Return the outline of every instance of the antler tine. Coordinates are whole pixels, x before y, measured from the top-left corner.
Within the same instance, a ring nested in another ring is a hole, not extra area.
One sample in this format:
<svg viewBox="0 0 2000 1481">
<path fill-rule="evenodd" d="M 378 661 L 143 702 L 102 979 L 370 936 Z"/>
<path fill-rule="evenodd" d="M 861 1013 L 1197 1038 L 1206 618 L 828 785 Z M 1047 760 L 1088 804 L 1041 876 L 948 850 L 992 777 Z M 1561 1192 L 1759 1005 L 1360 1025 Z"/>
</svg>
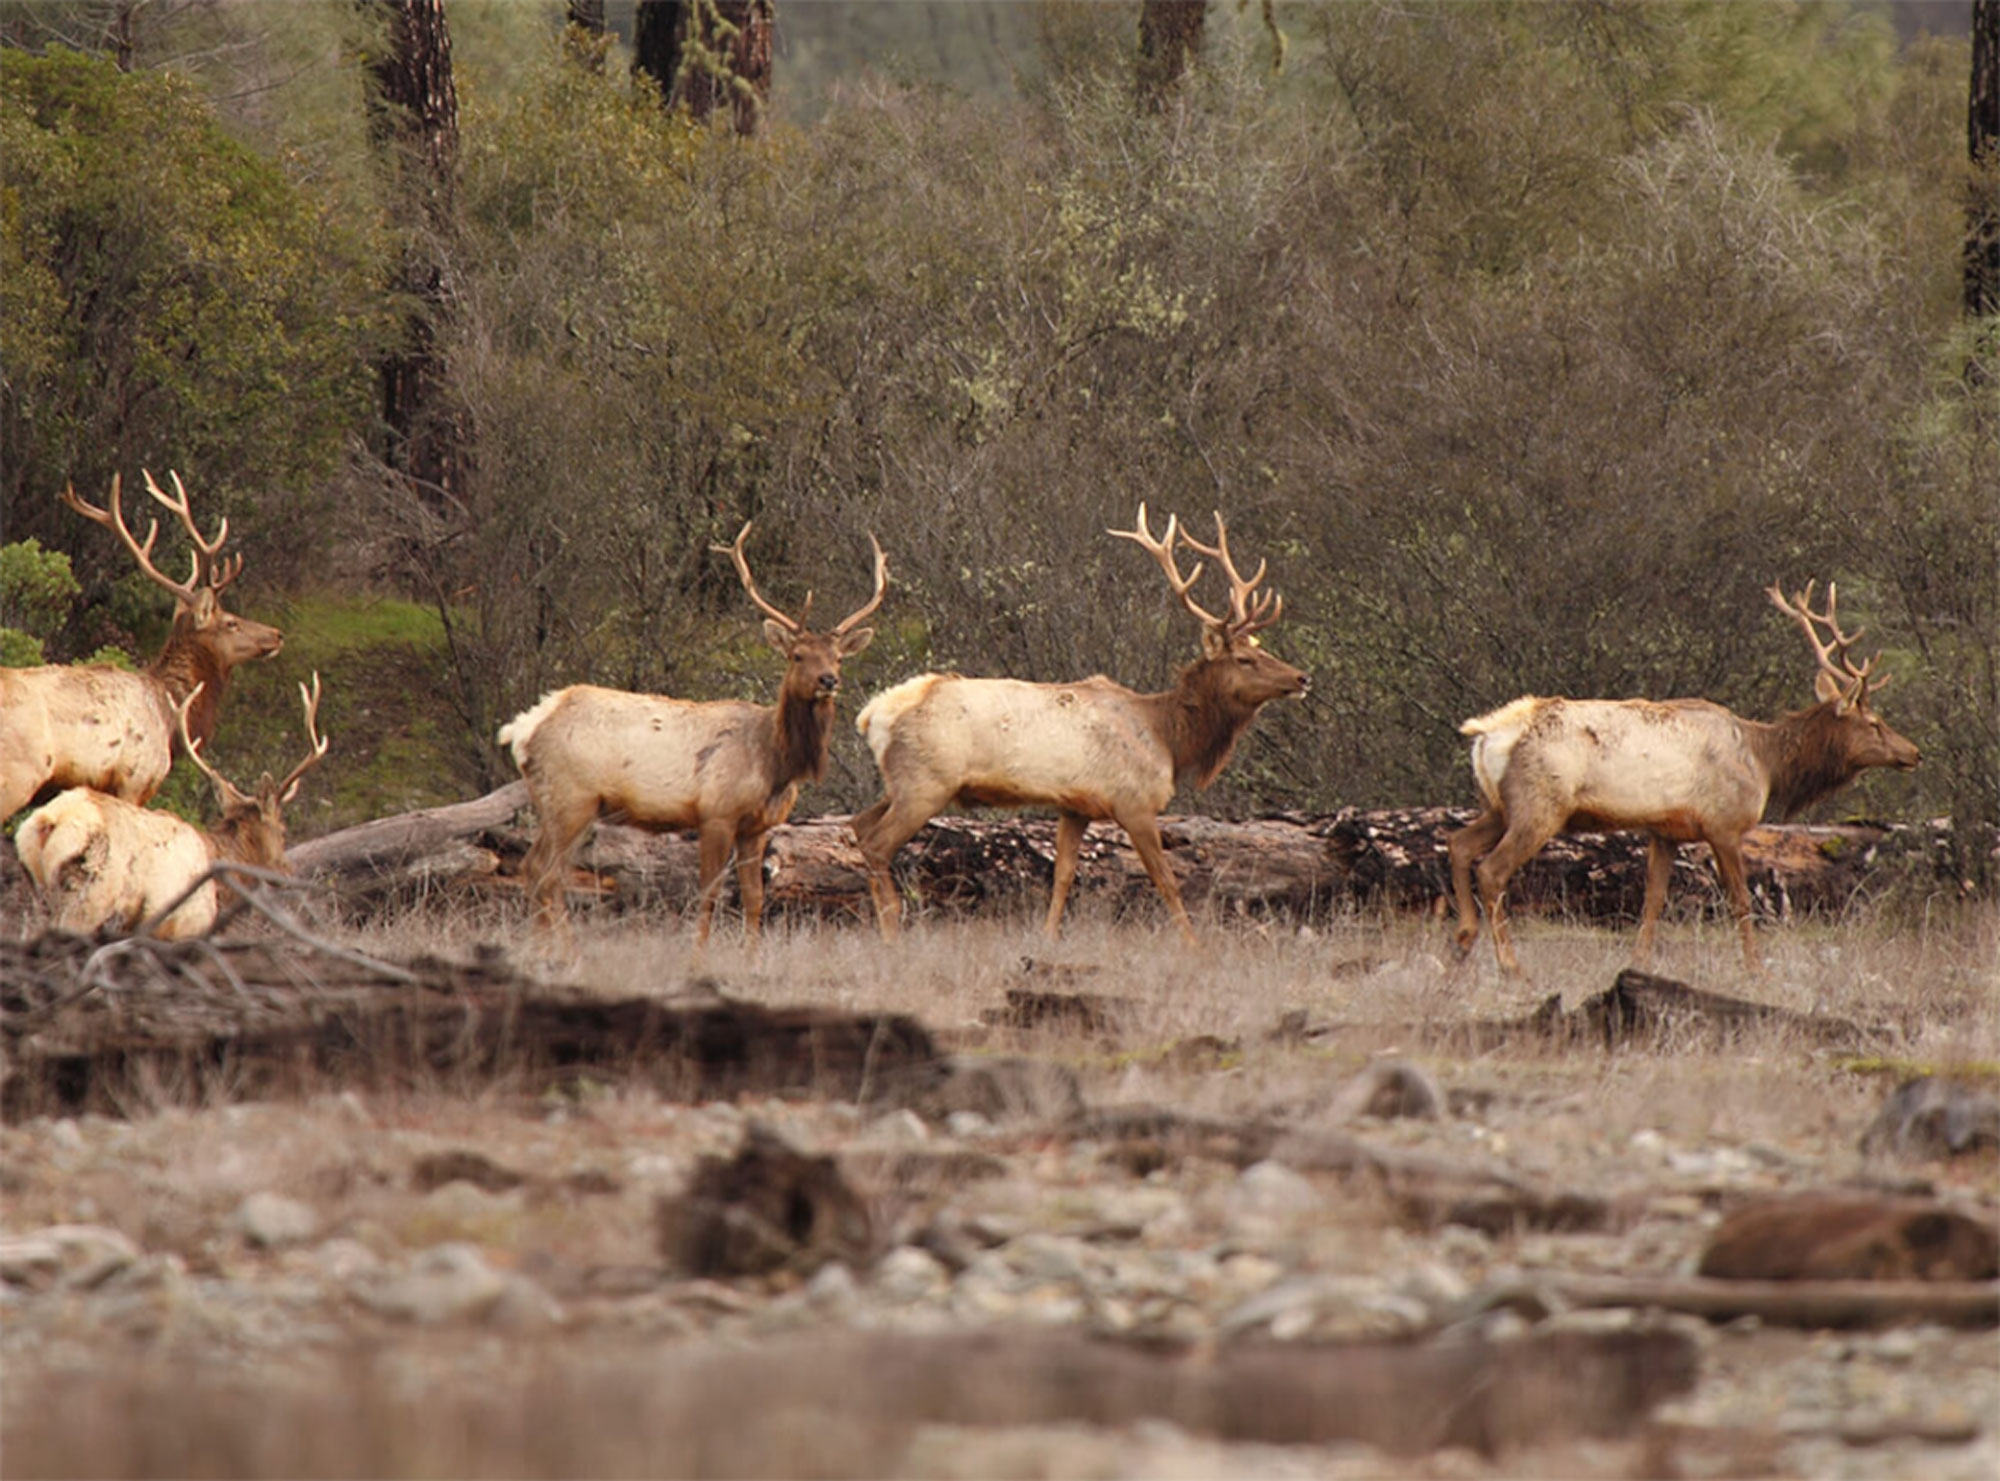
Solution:
<svg viewBox="0 0 2000 1481">
<path fill-rule="evenodd" d="M 1181 535 L 1182 542 L 1201 553 L 1219 560 L 1231 585 L 1232 627 L 1246 634 L 1255 632 L 1274 623 L 1280 614 L 1282 603 L 1273 593 L 1262 593 L 1252 604 L 1250 595 L 1264 580 L 1268 570 L 1268 559 L 1261 559 L 1256 572 L 1246 580 L 1237 569 L 1227 543 L 1226 524 L 1220 510 L 1213 512 L 1218 534 L 1216 546 L 1203 545 L 1184 530 Z"/>
<path fill-rule="evenodd" d="M 319 736 L 316 725 L 316 718 L 321 696 L 321 682 L 319 672 L 314 670 L 310 689 L 301 681 L 299 688 L 305 714 L 305 726 L 310 749 L 307 756 L 293 768 L 275 790 L 281 802 L 289 802 L 293 797 L 304 775 L 322 761 L 330 744 L 330 738 Z"/>
<path fill-rule="evenodd" d="M 175 704 L 176 719 L 183 750 L 201 772 L 208 778 L 222 800 L 225 807 L 251 804 L 253 800 L 232 782 L 217 771 L 201 754 L 201 742 L 194 739 L 189 732 L 188 719 L 192 706 L 205 687 L 205 682 L 197 682 L 186 697 Z"/>
<path fill-rule="evenodd" d="M 874 553 L 874 588 L 872 598 L 860 608 L 839 622 L 831 631 L 832 636 L 843 636 L 856 625 L 869 617 L 879 608 L 886 594 L 887 579 L 886 572 L 886 557 L 875 535 L 870 531 L 869 536 Z"/>
<path fill-rule="evenodd" d="M 768 602 L 757 589 L 743 549 L 744 543 L 752 528 L 753 521 L 746 521 L 732 545 L 711 544 L 711 551 L 730 555 L 746 592 L 757 607 L 792 633 L 797 634 L 805 631 L 803 621 L 792 617 Z"/>
<path fill-rule="evenodd" d="M 217 556 L 227 540 L 229 529 L 228 516 L 221 516 L 213 539 L 203 540 L 192 514 L 189 497 L 177 472 L 170 469 L 169 476 L 178 497 L 171 497 L 161 489 L 148 470 L 142 470 L 148 492 L 162 506 L 179 517 L 194 547 L 193 567 L 189 585 L 203 580 L 218 593 L 230 585 L 240 574 L 243 564 L 241 552 L 218 560 Z"/>
<path fill-rule="evenodd" d="M 1208 626 L 1220 629 L 1228 625 L 1224 620 L 1204 609 L 1192 599 L 1191 590 L 1205 567 L 1200 563 L 1184 579 L 1179 573 L 1172 548 L 1177 535 L 1185 541 L 1185 533 L 1179 530 L 1177 516 L 1170 515 L 1164 538 L 1157 540 L 1151 536 L 1146 505 L 1143 501 L 1138 505 L 1137 527 L 1132 531 L 1107 528 L 1107 534 L 1134 541 L 1152 554 L 1161 566 L 1173 590 L 1191 614 Z"/>
<path fill-rule="evenodd" d="M 67 485 L 60 498 L 70 509 L 89 520 L 113 531 L 134 557 L 145 575 L 191 607 L 197 599 L 193 577 L 186 583 L 177 582 L 158 569 L 151 557 L 159 531 L 158 520 L 150 521 L 148 534 L 143 542 L 132 535 L 122 510 L 122 477 L 115 472 L 112 477 L 108 510 L 91 504 L 75 493 L 73 485 Z"/>
<path fill-rule="evenodd" d="M 1811 598 L 1816 581 L 1809 580 L 1804 590 L 1787 602 L 1779 583 L 1775 582 L 1765 591 L 1778 609 L 1794 619 L 1806 636 L 1815 654 L 1819 668 L 1854 699 L 1864 696 L 1871 686 L 1870 676 L 1879 653 L 1857 667 L 1848 655 L 1848 649 L 1865 633 L 1865 627 L 1850 634 L 1842 632 L 1837 621 L 1837 583 L 1829 582 L 1825 612 L 1817 614 L 1811 610 Z M 1831 644 L 1821 641 L 1818 629 L 1823 623 L 1831 634 Z M 1879 691 L 1888 681 L 1888 677 L 1872 680 L 1872 687 Z"/>
</svg>

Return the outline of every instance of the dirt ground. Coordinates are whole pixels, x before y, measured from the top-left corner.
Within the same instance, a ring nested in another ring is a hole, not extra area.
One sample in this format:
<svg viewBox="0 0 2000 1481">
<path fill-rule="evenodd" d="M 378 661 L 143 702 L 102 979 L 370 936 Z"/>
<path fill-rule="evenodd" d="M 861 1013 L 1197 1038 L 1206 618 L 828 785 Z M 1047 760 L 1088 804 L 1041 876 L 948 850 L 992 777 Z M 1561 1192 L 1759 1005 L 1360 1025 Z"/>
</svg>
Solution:
<svg viewBox="0 0 2000 1481">
<path fill-rule="evenodd" d="M 1729 927 L 1688 922 L 1665 931 L 1654 969 L 1697 986 L 1871 1026 L 1866 1052 L 1822 1045 L 1794 1027 L 1605 1049 L 1520 1042 L 1467 1051 L 1435 1036 L 1439 1025 L 1526 1013 L 1551 993 L 1571 1005 L 1611 984 L 1630 948 L 1625 933 L 1529 919 L 1516 932 L 1530 984 L 1501 982 L 1486 951 L 1459 965 L 1435 922 L 1361 914 L 1299 926 L 1211 921 L 1200 953 L 1151 920 L 1080 919 L 1053 945 L 1019 919 L 920 922 L 895 950 L 857 926 L 781 926 L 753 956 L 729 921 L 701 958 L 679 920 L 597 920 L 554 957 L 524 925 L 410 919 L 340 937 L 385 958 L 495 947 L 546 978 L 615 996 L 721 991 L 752 1003 L 911 1013 L 966 1063 L 1052 1062 L 1090 1108 L 1149 1107 L 1353 1136 L 1383 1151 L 1475 1165 L 1613 1209 L 1599 1227 L 1498 1229 L 1414 1220 L 1376 1185 L 1332 1170 L 1199 1154 L 1139 1159 L 1112 1138 L 1063 1131 L 1058 1105 L 926 1115 L 788 1095 L 680 1105 L 646 1085 L 580 1076 L 558 1086 L 426 1084 L 136 1115 L 27 1120 L 0 1130 L 0 1350 L 6 1474 L 1159 1476 L 1991 1476 L 2000 1473 L 2000 1347 L 1990 1326 L 1817 1331 L 1566 1302 L 1565 1279 L 1685 1275 L 1724 1215 L 1753 1196 L 1857 1185 L 1935 1194 L 1990 1224 L 2000 1206 L 1996 1158 L 1914 1162 L 1863 1157 L 1857 1141 L 1900 1077 L 1929 1068 L 1992 1076 L 2000 1062 L 2000 913 L 1956 906 L 1914 926 L 1861 916 L 1767 929 L 1768 980 L 1746 981 Z M 1175 1404 L 1085 1402 L 1039 1369 L 1053 1396 L 1004 1401 L 1021 1365 L 982 1357 L 967 1334 L 1080 1335 L 1225 1371 L 1233 1354 L 1369 1343 L 1532 1342 L 1552 1333 L 1683 1332 L 1698 1356 L 1692 1383 L 1620 1433 L 1422 1449 L 1342 1441 L 1292 1444 Z M 662 1257 L 658 1210 L 756 1123 L 841 1167 L 865 1199 L 876 1236 L 867 1257 L 737 1277 L 689 1276 Z M 995 1026 L 989 1014 L 1019 986 L 1130 999 L 1116 1028 Z M 1432 1117 L 1359 1115 L 1340 1093 L 1364 1069 L 1396 1059 L 1427 1075 L 1445 1099 Z M 954 1399 L 937 1400 L 924 1353 L 953 1368 Z"/>
</svg>

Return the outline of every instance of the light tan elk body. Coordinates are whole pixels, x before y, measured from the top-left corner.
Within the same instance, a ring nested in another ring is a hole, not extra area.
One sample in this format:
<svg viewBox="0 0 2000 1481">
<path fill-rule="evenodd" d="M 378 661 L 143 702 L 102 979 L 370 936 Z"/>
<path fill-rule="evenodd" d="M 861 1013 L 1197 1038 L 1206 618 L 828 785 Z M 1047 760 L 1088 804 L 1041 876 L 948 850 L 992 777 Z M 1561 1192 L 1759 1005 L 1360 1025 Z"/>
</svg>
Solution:
<svg viewBox="0 0 2000 1481">
<path fill-rule="evenodd" d="M 210 767 L 201 754 L 201 742 L 187 734 L 188 712 L 198 697 L 192 694 L 177 707 L 176 722 L 189 756 L 213 783 L 222 819 L 205 832 L 165 811 L 151 810 L 90 788 L 70 788 L 24 818 L 15 838 L 20 859 L 54 909 L 56 926 L 84 934 L 108 925 L 127 932 L 180 896 L 221 860 L 283 871 L 287 837 L 281 809 L 295 797 L 304 774 L 322 760 L 329 744 L 315 730 L 321 683 L 316 673 L 310 690 L 300 685 L 310 750 L 281 782 L 266 773 L 247 794 Z M 156 928 L 159 939 L 182 939 L 208 932 L 219 910 L 218 885 L 208 880 Z"/>
<path fill-rule="evenodd" d="M 1811 584 L 1790 603 L 1775 584 L 1766 595 L 1802 627 L 1817 657 L 1816 705 L 1769 723 L 1746 719 L 1706 700 L 1583 700 L 1525 697 L 1462 724 L 1485 811 L 1448 840 L 1458 915 L 1456 941 L 1461 954 L 1470 950 L 1479 931 L 1470 877 L 1478 860 L 1478 887 L 1503 973 L 1520 973 L 1502 903 L 1511 876 L 1557 833 L 1636 830 L 1649 834 L 1648 874 L 1634 961 L 1649 961 L 1679 843 L 1707 842 L 1728 894 L 1749 970 L 1761 972 L 1742 851 L 1744 837 L 1768 812 L 1786 819 L 1873 766 L 1915 767 L 1920 751 L 1873 712 L 1868 697 L 1888 680 L 1870 678 L 1874 660 L 1856 668 L 1846 651 L 1861 635 L 1840 632 L 1831 584 L 1824 613 L 1810 612 Z"/>
<path fill-rule="evenodd" d="M 212 734 L 231 671 L 237 664 L 279 652 L 282 632 L 224 611 L 220 598 L 242 569 L 241 556 L 218 557 L 229 530 L 225 517 L 211 540 L 200 537 L 178 476 L 170 474 L 178 498 L 169 498 L 146 473 L 148 493 L 183 522 L 194 544 L 193 568 L 187 582 L 175 582 L 159 571 L 151 557 L 159 526 L 155 520 L 143 543 L 131 536 L 120 505 L 120 479 L 113 477 L 108 511 L 89 504 L 67 488 L 61 497 L 74 511 L 116 532 L 148 577 L 177 598 L 172 630 L 161 652 L 143 673 L 96 665 L 0 669 L 0 821 L 13 815 L 39 795 L 62 787 L 88 787 L 141 805 L 152 797 L 172 767 L 176 705 L 198 693 L 190 730 L 203 742 Z"/>
<path fill-rule="evenodd" d="M 1142 503 L 1135 530 L 1108 532 L 1139 543 L 1158 559 L 1175 593 L 1202 625 L 1202 658 L 1182 669 L 1172 690 L 1143 695 L 1101 676 L 1071 683 L 1037 683 L 926 673 L 876 696 L 857 718 L 882 774 L 886 794 L 851 824 L 867 864 L 880 933 L 890 941 L 899 935 L 901 908 L 890 871 L 895 852 L 934 816 L 950 805 L 1051 806 L 1059 812 L 1054 882 L 1045 930 L 1057 934 L 1088 822 L 1108 818 L 1122 826 L 1184 936 L 1196 939 L 1162 843 L 1157 817 L 1181 784 L 1205 789 L 1226 764 L 1240 735 L 1267 701 L 1306 691 L 1308 676 L 1264 651 L 1253 635 L 1279 619 L 1283 601 L 1270 592 L 1251 597 L 1266 568 L 1245 581 L 1229 556 L 1225 526 L 1218 512 L 1216 546 L 1197 544 L 1170 518 L 1164 539 L 1152 539 Z M 1231 584 L 1230 615 L 1220 618 L 1196 605 L 1189 594 L 1202 566 L 1181 577 L 1172 552 L 1175 539 L 1220 561 Z"/>
<path fill-rule="evenodd" d="M 747 522 L 733 545 L 711 547 L 732 557 L 748 597 L 766 615 L 765 636 L 787 659 L 776 706 L 730 701 L 697 702 L 583 685 L 552 692 L 499 730 L 529 785 L 540 827 L 522 870 L 547 925 L 560 926 L 566 919 L 564 884 L 574 843 L 598 816 L 660 830 L 693 829 L 699 837 L 698 945 L 706 943 L 726 864 L 734 850 L 748 937 L 759 934 L 763 899 L 762 858 L 768 833 L 791 813 L 801 781 L 823 775 L 843 660 L 867 648 L 874 630 L 858 625 L 878 608 L 886 590 L 886 560 L 874 536 L 874 593 L 868 602 L 823 635 L 803 626 L 811 597 L 796 620 L 770 604 L 758 593 L 742 548 L 751 527 Z"/>
</svg>

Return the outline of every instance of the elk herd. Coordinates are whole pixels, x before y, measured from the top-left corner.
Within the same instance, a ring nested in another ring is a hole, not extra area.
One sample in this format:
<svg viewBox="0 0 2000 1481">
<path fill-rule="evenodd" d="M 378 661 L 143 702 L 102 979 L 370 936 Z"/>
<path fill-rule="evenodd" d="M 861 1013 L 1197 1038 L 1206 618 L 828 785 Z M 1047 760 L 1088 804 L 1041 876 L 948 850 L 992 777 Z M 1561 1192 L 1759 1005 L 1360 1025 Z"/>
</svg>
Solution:
<svg viewBox="0 0 2000 1481">
<path fill-rule="evenodd" d="M 205 757 L 234 667 L 279 652 L 282 633 L 224 610 L 221 596 L 242 572 L 242 556 L 224 556 L 228 519 L 203 538 L 178 475 L 170 495 L 145 473 L 146 493 L 181 524 L 194 550 L 189 578 L 175 582 L 154 564 L 158 518 L 140 541 L 127 524 L 116 476 L 105 509 L 64 490 L 69 509 L 116 534 L 147 578 L 176 598 L 171 634 L 143 672 L 98 665 L 0 669 L 0 822 L 42 800 L 15 828 L 16 849 L 60 927 L 185 937 L 209 932 L 218 917 L 218 862 L 284 869 L 284 809 L 329 749 L 318 728 L 320 677 L 300 687 L 308 751 L 288 775 L 241 791 Z M 1162 841 L 1159 814 L 1180 787 L 1207 788 L 1264 704 L 1308 692 L 1309 676 L 1266 651 L 1257 637 L 1283 615 L 1282 597 L 1262 588 L 1268 565 L 1243 576 L 1219 511 L 1212 545 L 1198 540 L 1172 515 L 1156 538 L 1142 502 L 1133 529 L 1106 532 L 1145 549 L 1200 630 L 1200 653 L 1163 692 L 1140 693 L 1101 675 L 1060 683 L 923 672 L 874 696 L 855 720 L 880 770 L 883 797 L 851 819 L 881 937 L 896 940 L 903 908 L 891 867 L 899 849 L 948 806 L 1047 807 L 1059 820 L 1046 932 L 1058 933 L 1088 823 L 1108 819 L 1123 829 L 1182 935 L 1197 940 Z M 1632 830 L 1648 836 L 1647 877 L 1635 959 L 1650 956 L 1678 845 L 1700 841 L 1712 850 L 1752 972 L 1760 971 L 1743 856 L 1743 838 L 1768 813 L 1788 818 L 1871 767 L 1913 768 L 1920 755 L 1869 703 L 1888 680 L 1850 656 L 1859 634 L 1841 630 L 1833 584 L 1816 612 L 1810 584 L 1790 598 L 1774 584 L 1768 598 L 1803 631 L 1817 662 L 1814 705 L 1765 723 L 1704 700 L 1519 698 L 1463 723 L 1483 811 L 1447 840 L 1460 955 L 1471 952 L 1484 911 L 1502 973 L 1520 974 L 1504 909 L 1508 880 L 1557 833 Z M 873 536 L 872 596 L 824 633 L 807 627 L 811 594 L 793 617 L 760 594 L 746 554 L 747 522 L 725 554 L 785 666 L 775 704 L 690 700 L 578 684 L 551 692 L 498 730 L 524 777 L 538 821 L 521 877 L 545 927 L 563 933 L 571 854 L 598 817 L 698 836 L 697 944 L 706 943 L 732 856 L 749 940 L 760 934 L 766 840 L 826 767 L 844 661 L 868 647 L 888 585 L 888 559 Z M 205 831 L 147 806 L 180 753 L 212 783 L 222 821 Z M 1228 585 L 1226 611 L 1209 611 L 1193 594 L 1210 560 Z"/>
</svg>

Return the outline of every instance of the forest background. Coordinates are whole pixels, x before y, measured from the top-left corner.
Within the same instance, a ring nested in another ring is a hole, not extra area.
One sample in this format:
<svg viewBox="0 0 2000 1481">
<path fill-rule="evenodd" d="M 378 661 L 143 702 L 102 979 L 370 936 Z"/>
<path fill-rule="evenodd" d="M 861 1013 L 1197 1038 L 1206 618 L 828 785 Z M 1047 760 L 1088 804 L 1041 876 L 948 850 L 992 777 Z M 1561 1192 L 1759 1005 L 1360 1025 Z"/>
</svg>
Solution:
<svg viewBox="0 0 2000 1481">
<path fill-rule="evenodd" d="M 154 649 L 166 612 L 116 544 L 56 503 L 66 482 L 100 502 L 114 474 L 178 469 L 206 520 L 225 513 L 248 568 L 232 605 L 287 629 L 284 655 L 241 671 L 214 752 L 230 775 L 285 768 L 299 747 L 290 684 L 321 668 L 335 753 L 292 835 L 477 793 L 513 776 L 494 730 L 547 689 L 583 680 L 692 698 L 773 697 L 778 669 L 727 561 L 708 551 L 754 517 L 751 562 L 775 602 L 844 612 L 867 593 L 869 531 L 888 551 L 892 586 L 873 647 L 848 665 L 844 709 L 919 668 L 1163 686 L 1197 638 L 1151 561 L 1103 533 L 1145 504 L 1206 534 L 1212 508 L 1286 601 L 1271 647 L 1315 677 L 1306 703 L 1271 707 L 1200 810 L 1221 813 L 1472 801 L 1458 721 L 1519 694 L 1704 696 L 1761 719 L 1810 702 L 1812 658 L 1762 589 L 1837 579 L 1843 617 L 1896 680 L 1881 709 L 1926 755 L 1913 774 L 1874 773 L 1834 804 L 1841 815 L 1952 819 L 1957 877 L 1990 888 L 2000 819 L 2000 320 L 1968 309 L 1968 219 L 2000 191 L 1995 161 L 1969 158 L 1967 7 L 1737 3 L 1213 4 L 1169 77 L 1140 39 L 1157 3 L 777 3 L 772 83 L 747 131 L 673 107 L 631 62 L 634 12 L 532 0 L 14 0 L 0 5 L 0 619 L 12 663 Z M 381 94 L 384 57 L 415 10 L 449 26 L 450 139 Z M 859 807 L 878 791 L 867 751 L 846 723 L 806 812 Z M 417 374 L 424 421 L 400 420 L 387 384 Z M 166 800 L 198 812 L 203 787 L 181 767 Z"/>
</svg>

